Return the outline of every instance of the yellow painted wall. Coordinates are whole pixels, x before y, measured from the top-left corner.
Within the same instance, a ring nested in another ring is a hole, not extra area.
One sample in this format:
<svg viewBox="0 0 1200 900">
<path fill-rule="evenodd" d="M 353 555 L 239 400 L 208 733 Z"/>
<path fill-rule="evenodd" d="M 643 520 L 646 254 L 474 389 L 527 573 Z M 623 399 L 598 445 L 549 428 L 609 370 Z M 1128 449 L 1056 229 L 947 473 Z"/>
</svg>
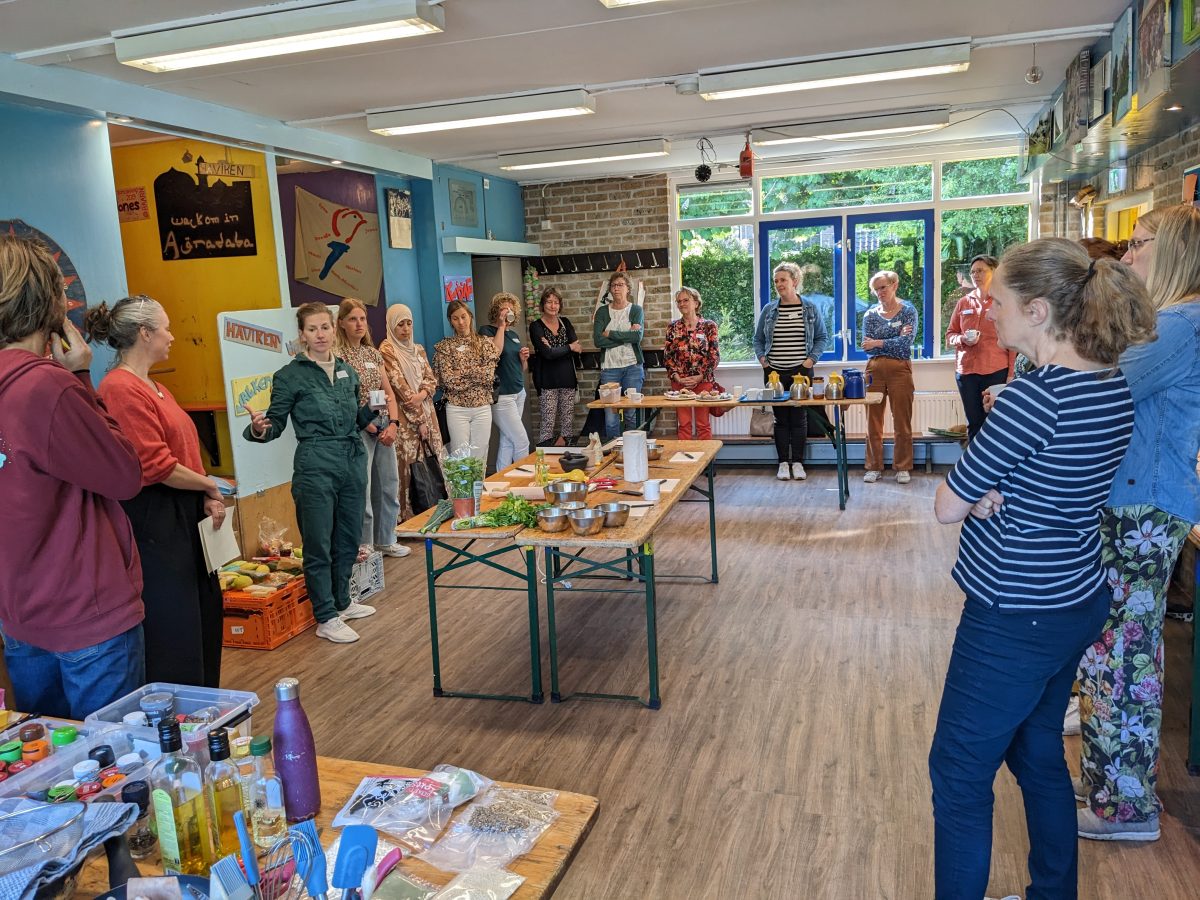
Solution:
<svg viewBox="0 0 1200 900">
<path fill-rule="evenodd" d="M 175 370 L 157 376 L 183 404 L 224 404 L 223 379 L 216 322 L 218 312 L 281 306 L 277 256 L 281 249 L 275 246 L 265 157 L 260 153 L 192 140 L 173 140 L 117 147 L 111 151 L 117 189 L 145 187 L 149 207 L 149 219 L 120 223 L 129 293 L 145 294 L 161 302 L 170 318 L 174 342 L 169 360 L 161 367 Z M 162 258 L 153 188 L 154 178 L 172 168 L 195 175 L 195 160 L 202 156 L 208 163 L 222 160 L 255 166 L 251 185 L 257 254 L 252 256 L 166 261 Z M 220 436 L 222 464 L 211 469 L 215 474 L 232 474 L 232 458 L 224 413 L 215 413 Z M 191 153 L 191 162 L 183 162 L 184 153 Z"/>
</svg>

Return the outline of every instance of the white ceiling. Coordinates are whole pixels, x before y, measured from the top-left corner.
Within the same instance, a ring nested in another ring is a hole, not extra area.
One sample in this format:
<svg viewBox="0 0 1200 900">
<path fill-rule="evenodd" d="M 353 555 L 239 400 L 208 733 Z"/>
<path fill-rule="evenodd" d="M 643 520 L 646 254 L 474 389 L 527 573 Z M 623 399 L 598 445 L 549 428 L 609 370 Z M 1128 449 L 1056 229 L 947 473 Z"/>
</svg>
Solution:
<svg viewBox="0 0 1200 900">
<path fill-rule="evenodd" d="M 926 137 L 759 148 L 760 156 L 823 158 L 857 147 L 951 141 L 984 141 L 1020 133 L 1004 109 L 1024 125 L 1061 81 L 1069 60 L 1095 38 L 1040 42 L 1037 56 L 1046 78 L 1032 88 L 1022 79 L 1033 53 L 1030 44 L 975 48 L 968 73 L 740 100 L 712 101 L 677 94 L 671 85 L 620 89 L 620 84 L 756 63 L 969 36 L 975 39 L 1112 23 L 1130 0 L 1007 0 L 1003 3 L 974 0 L 844 0 L 827 4 L 801 0 L 672 0 L 610 11 L 597 0 L 444 0 L 446 29 L 443 34 L 160 75 L 120 65 L 109 52 L 59 63 L 81 71 L 174 93 L 496 174 L 498 153 L 662 137 L 673 140 L 673 153 L 667 158 L 522 173 L 524 181 L 695 167 L 699 160 L 697 137 L 712 137 L 721 161 L 734 161 L 749 128 L 809 120 L 939 106 L 953 109 L 951 127 Z M 12 54 L 104 41 L 112 31 L 248 7 L 255 0 L 0 0 L 0 52 Z M 591 116 L 391 138 L 368 132 L 363 110 L 579 85 L 597 90 L 597 113 Z"/>
</svg>

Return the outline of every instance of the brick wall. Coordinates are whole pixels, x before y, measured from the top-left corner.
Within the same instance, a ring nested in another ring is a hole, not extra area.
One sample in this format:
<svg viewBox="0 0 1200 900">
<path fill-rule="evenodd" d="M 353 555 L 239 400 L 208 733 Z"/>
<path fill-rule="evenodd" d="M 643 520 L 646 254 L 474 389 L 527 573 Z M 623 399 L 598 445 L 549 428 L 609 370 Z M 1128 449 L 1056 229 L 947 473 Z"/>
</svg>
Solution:
<svg viewBox="0 0 1200 900">
<path fill-rule="evenodd" d="M 1067 205 L 1067 199 L 1088 182 L 1098 191 L 1095 207 L 1097 216 L 1103 216 L 1103 206 L 1108 202 L 1127 195 L 1152 190 L 1154 207 L 1180 203 L 1183 171 L 1200 163 L 1200 125 L 1196 125 L 1128 159 L 1127 190 L 1119 194 L 1109 194 L 1106 172 L 1086 181 L 1082 180 L 1044 186 L 1039 214 L 1042 236 L 1062 236 L 1077 240 L 1082 234 L 1079 210 Z"/>
<path fill-rule="evenodd" d="M 671 192 L 666 174 L 632 178 L 607 178 L 527 186 L 523 188 L 527 240 L 538 243 L 544 256 L 578 253 L 608 253 L 632 249 L 670 246 Z M 609 273 L 592 272 L 541 277 L 541 287 L 554 286 L 563 294 L 563 314 L 571 320 L 585 349 L 596 349 L 592 339 L 591 316 L 599 287 Z M 635 292 L 638 280 L 645 286 L 645 336 L 642 348 L 661 348 L 667 325 L 672 317 L 671 276 L 669 268 L 630 271 Z M 587 412 L 585 404 L 594 397 L 598 371 L 581 372 L 576 427 L 580 429 Z M 646 392 L 660 394 L 667 388 L 664 370 L 647 370 Z M 659 419 L 658 434 L 675 432 L 674 414 L 667 410 Z M 534 422 L 538 421 L 539 410 L 532 399 Z M 542 221 L 549 221 L 550 228 L 542 228 Z"/>
</svg>

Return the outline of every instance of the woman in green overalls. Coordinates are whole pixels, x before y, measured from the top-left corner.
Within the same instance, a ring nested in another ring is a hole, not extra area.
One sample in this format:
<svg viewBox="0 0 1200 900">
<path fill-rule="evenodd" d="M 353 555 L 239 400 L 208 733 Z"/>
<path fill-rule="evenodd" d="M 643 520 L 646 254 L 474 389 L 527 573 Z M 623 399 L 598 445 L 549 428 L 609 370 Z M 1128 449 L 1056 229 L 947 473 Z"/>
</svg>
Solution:
<svg viewBox="0 0 1200 900">
<path fill-rule="evenodd" d="M 303 545 L 303 564 L 307 588 L 317 623 L 316 636 L 338 643 L 357 642 L 358 634 L 344 621 L 374 615 L 374 607 L 349 601 L 349 579 L 356 559 L 365 504 L 366 458 L 359 431 L 376 429 L 373 410 L 359 402 L 359 380 L 354 370 L 332 354 L 336 333 L 331 311 L 322 303 L 307 303 L 297 308 L 297 320 L 305 349 L 273 376 L 270 405 L 265 414 L 248 409 L 252 420 L 243 433 L 247 440 L 266 442 L 282 436 L 291 415 L 298 441 L 291 489 Z"/>
</svg>

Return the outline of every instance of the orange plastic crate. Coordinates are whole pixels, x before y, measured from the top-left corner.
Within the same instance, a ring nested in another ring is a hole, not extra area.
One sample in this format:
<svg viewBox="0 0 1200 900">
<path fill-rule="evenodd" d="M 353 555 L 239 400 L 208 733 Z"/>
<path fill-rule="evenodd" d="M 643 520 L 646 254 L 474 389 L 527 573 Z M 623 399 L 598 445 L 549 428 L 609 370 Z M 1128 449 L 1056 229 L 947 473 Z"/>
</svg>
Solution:
<svg viewBox="0 0 1200 900">
<path fill-rule="evenodd" d="M 224 595 L 225 611 L 223 633 L 223 646 L 271 650 L 281 645 L 310 626 L 313 621 L 311 603 L 308 599 L 304 579 L 300 576 L 269 595 L 260 598 L 241 591 L 227 591 Z"/>
</svg>

